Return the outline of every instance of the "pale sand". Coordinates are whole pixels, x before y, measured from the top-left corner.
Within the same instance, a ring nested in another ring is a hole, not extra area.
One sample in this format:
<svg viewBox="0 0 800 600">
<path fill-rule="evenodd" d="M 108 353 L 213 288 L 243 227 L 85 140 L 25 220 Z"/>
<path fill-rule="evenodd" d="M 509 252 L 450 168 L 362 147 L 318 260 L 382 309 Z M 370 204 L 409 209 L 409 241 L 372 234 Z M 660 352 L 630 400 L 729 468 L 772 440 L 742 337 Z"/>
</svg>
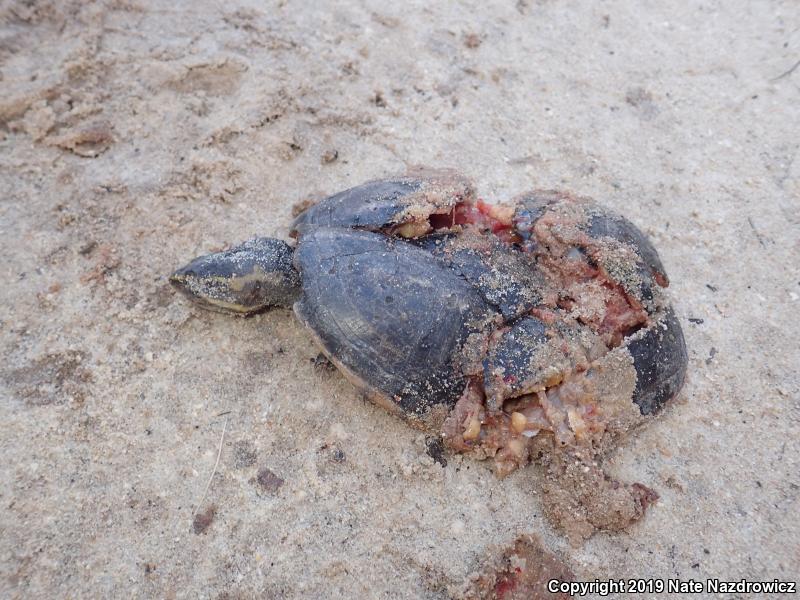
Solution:
<svg viewBox="0 0 800 600">
<path fill-rule="evenodd" d="M 536 533 L 583 578 L 636 577 L 790 579 L 800 575 L 799 353 L 800 271 L 800 67 L 800 7 L 795 1 L 639 2 L 396 3 L 344 1 L 329 9 L 302 2 L 155 2 L 118 0 L 78 9 L 65 2 L 3 3 L 0 31 L 0 228 L 3 252 L 0 313 L 1 475 L 0 595 L 4 597 L 103 597 L 446 598 L 476 569 L 490 544 L 505 544 L 521 533 Z M 600 534 L 575 550 L 541 517 L 539 471 L 530 467 L 500 482 L 485 464 L 450 456 L 444 469 L 429 458 L 421 434 L 361 400 L 341 375 L 314 368 L 315 346 L 287 310 L 239 320 L 194 309 L 173 293 L 163 276 L 195 255 L 257 235 L 285 235 L 292 204 L 419 164 L 455 167 L 475 179 L 484 197 L 500 200 L 534 187 L 570 189 L 622 211 L 652 237 L 672 280 L 671 294 L 686 335 L 691 365 L 685 390 L 660 418 L 624 443 L 609 464 L 617 477 L 654 487 L 662 498 L 627 534 Z M 205 533 L 195 534 L 192 517 L 214 466 L 226 418 L 220 461 L 202 508 L 217 506 Z M 286 481 L 281 487 L 270 477 L 255 478 L 264 467 Z"/>
</svg>

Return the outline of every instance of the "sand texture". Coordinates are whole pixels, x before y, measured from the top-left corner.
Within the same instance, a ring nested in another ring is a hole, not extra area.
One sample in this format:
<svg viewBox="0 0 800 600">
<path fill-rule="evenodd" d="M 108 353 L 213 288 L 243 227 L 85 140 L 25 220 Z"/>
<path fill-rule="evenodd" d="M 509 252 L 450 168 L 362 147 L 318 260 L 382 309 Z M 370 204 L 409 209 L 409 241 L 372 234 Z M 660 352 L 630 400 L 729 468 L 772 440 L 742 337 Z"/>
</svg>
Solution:
<svg viewBox="0 0 800 600">
<path fill-rule="evenodd" d="M 6 598 L 455 598 L 486 561 L 487 553 L 530 533 L 580 579 L 632 577 L 798 579 L 800 564 L 800 6 L 795 0 L 625 1 L 521 0 L 447 3 L 344 0 L 338 3 L 117 0 L 98 2 L 0 1 L 0 450 L 0 596 Z M 559 188 L 592 197 L 629 218 L 653 239 L 672 282 L 668 292 L 686 336 L 690 364 L 684 391 L 660 416 L 622 442 L 605 465 L 619 480 L 641 482 L 661 495 L 642 520 L 624 532 L 599 534 L 573 548 L 542 514 L 543 471 L 530 466 L 500 481 L 485 463 L 432 451 L 424 435 L 362 399 L 342 376 L 317 359 L 319 350 L 288 309 L 244 319 L 198 310 L 170 289 L 166 275 L 198 254 L 219 250 L 258 234 L 285 238 L 295 205 L 419 164 L 454 168 L 473 178 L 482 197 L 503 201 L 532 188 Z"/>
</svg>

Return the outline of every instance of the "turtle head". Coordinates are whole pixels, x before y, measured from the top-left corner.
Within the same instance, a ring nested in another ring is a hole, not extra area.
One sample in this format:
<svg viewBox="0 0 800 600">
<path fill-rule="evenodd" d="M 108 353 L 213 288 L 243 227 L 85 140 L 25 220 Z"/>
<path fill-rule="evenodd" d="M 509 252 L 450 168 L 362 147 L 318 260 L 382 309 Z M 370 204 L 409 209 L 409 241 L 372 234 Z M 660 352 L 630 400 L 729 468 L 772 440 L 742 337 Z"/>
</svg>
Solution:
<svg viewBox="0 0 800 600">
<path fill-rule="evenodd" d="M 171 284 L 190 300 L 205 308 L 222 312 L 243 315 L 252 314 L 269 307 L 290 307 L 300 297 L 300 277 L 292 265 L 293 249 L 283 241 L 271 238 L 255 238 L 229 250 L 201 256 L 174 272 L 169 278 Z"/>
</svg>

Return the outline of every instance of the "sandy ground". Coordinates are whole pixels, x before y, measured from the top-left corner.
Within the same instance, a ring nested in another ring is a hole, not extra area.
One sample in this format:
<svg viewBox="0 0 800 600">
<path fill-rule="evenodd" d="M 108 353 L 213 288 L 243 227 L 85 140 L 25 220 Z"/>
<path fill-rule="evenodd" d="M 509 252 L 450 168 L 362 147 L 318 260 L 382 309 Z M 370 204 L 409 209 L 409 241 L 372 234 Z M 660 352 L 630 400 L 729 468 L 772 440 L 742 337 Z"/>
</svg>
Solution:
<svg viewBox="0 0 800 600">
<path fill-rule="evenodd" d="M 0 423 L 0 593 L 1 597 L 449 598 L 479 565 L 488 548 L 526 532 L 536 534 L 583 578 L 634 577 L 797 579 L 800 574 L 800 351 L 800 158 L 800 41 L 800 6 L 794 1 L 577 2 L 554 0 L 443 3 L 348 0 L 326 8 L 311 2 L 117 1 L 103 3 L 9 2 L 0 3 L 0 278 Z M 672 279 L 671 293 L 687 337 L 691 365 L 685 390 L 659 419 L 627 440 L 609 463 L 616 476 L 656 488 L 662 499 L 628 533 L 598 535 L 574 549 L 541 516 L 539 471 L 530 467 L 500 482 L 484 464 L 450 456 L 444 469 L 426 454 L 424 436 L 361 400 L 344 378 L 311 364 L 318 351 L 288 310 L 244 320 L 198 311 L 173 294 L 163 275 L 192 257 L 257 234 L 284 236 L 294 203 L 420 164 L 454 167 L 473 177 L 486 198 L 503 199 L 533 187 L 571 189 L 622 211 L 652 236 Z M 219 463 L 202 506 L 198 507 L 223 439 Z M 213 506 L 213 519 L 193 519 Z"/>
</svg>

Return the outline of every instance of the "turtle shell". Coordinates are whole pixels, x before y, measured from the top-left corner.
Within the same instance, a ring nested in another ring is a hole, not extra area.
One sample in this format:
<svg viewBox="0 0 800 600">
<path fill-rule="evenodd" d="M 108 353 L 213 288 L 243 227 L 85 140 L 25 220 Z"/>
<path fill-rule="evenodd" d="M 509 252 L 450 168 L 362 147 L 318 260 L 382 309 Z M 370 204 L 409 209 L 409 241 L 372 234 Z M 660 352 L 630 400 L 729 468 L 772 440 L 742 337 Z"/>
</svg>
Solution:
<svg viewBox="0 0 800 600">
<path fill-rule="evenodd" d="M 554 191 L 534 191 L 518 197 L 505 209 L 486 208 L 475 200 L 472 185 L 452 172 L 423 171 L 407 176 L 369 182 L 327 198 L 297 217 L 293 234 L 299 239 L 293 262 L 302 279 L 302 294 L 294 309 L 299 319 L 310 329 L 330 360 L 373 400 L 395 412 L 418 420 L 449 412 L 472 382 L 478 388 L 488 411 L 502 411 L 507 400 L 541 391 L 592 368 L 592 362 L 612 350 L 625 357 L 636 383 L 630 399 L 643 416 L 654 413 L 679 390 L 686 370 L 686 350 L 680 326 L 659 288 L 668 284 L 663 266 L 651 242 L 631 222 L 585 198 Z"/>
<path fill-rule="evenodd" d="M 295 314 L 313 333 L 331 361 L 374 400 L 393 411 L 417 418 L 452 407 L 467 384 L 458 359 L 467 336 L 483 329 L 492 312 L 478 291 L 423 249 L 375 232 L 322 227 L 314 229 L 302 237 L 294 256 L 294 263 L 302 278 L 302 297 L 294 306 Z"/>
</svg>

